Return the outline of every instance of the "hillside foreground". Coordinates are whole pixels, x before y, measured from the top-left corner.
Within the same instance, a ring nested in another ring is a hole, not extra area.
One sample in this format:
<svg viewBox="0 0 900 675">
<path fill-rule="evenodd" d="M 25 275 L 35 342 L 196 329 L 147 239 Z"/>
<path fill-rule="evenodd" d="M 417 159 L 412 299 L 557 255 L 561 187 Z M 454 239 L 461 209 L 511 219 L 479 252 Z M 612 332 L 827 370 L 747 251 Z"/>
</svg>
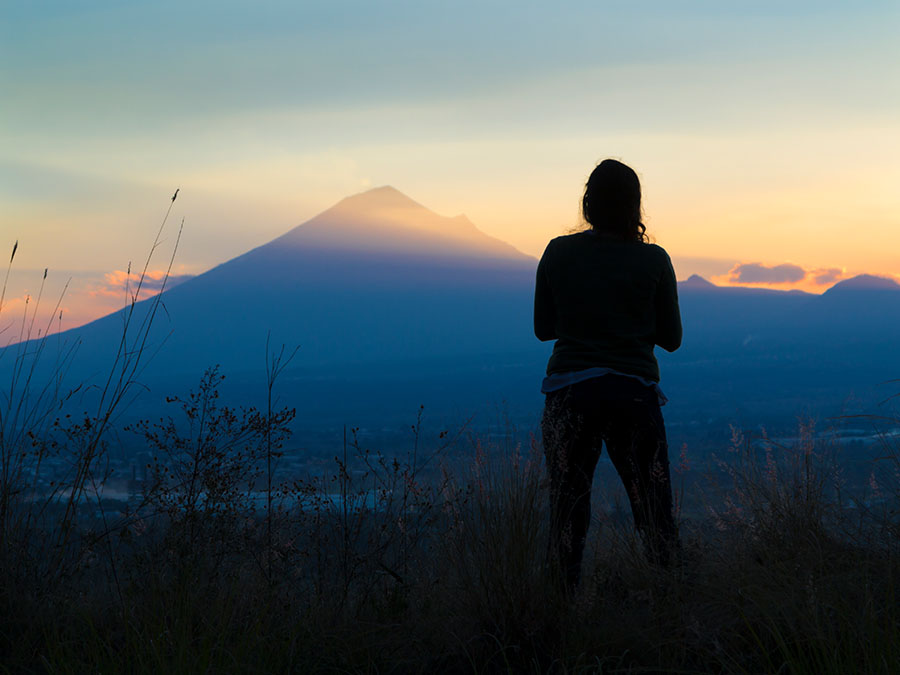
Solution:
<svg viewBox="0 0 900 675">
<path fill-rule="evenodd" d="M 103 442 L 92 434 L 102 420 L 54 423 L 47 439 L 31 438 L 31 448 L 18 459 L 3 455 L 19 482 L 4 482 L 0 638 L 4 672 L 273 672 L 838 673 L 892 673 L 900 662 L 899 543 L 900 451 L 888 441 L 867 495 L 842 495 L 839 468 L 807 430 L 792 447 L 761 446 L 738 432 L 704 480 L 684 461 L 675 469 L 676 483 L 692 486 L 678 494 L 683 549 L 681 563 L 667 570 L 646 563 L 626 514 L 596 508 L 585 580 L 574 596 L 566 598 L 545 570 L 547 496 L 539 444 L 492 444 L 460 430 L 428 440 L 416 431 L 409 453 L 394 458 L 363 447 L 350 429 L 329 471 L 280 481 L 273 470 L 293 411 L 234 410 L 218 401 L 218 374 L 211 370 L 193 394 L 173 401 L 178 410 L 170 419 L 133 426 L 154 453 L 145 478 L 119 499 L 103 495 Z M 72 471 L 39 496 L 28 484 L 50 452 L 72 457 Z M 445 461 L 460 444 L 469 450 Z"/>
</svg>

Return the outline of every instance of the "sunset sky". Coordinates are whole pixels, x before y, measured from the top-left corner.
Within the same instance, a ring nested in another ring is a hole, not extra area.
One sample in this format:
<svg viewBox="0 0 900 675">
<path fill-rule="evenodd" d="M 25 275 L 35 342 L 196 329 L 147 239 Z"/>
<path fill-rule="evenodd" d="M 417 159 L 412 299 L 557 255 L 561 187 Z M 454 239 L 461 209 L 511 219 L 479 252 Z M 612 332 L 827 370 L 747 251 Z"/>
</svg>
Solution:
<svg viewBox="0 0 900 675">
<path fill-rule="evenodd" d="M 388 183 L 444 216 L 464 213 L 484 231 L 538 257 L 549 239 L 577 225 L 580 190 L 595 162 L 611 155 L 633 166 L 643 179 L 648 230 L 672 255 L 680 279 L 697 272 L 720 283 L 780 283 L 779 287 L 820 291 L 840 278 L 864 272 L 900 276 L 900 2 L 702 1 L 562 2 L 294 1 L 136 2 L 73 0 L 69 2 L 5 2 L 0 13 L 0 259 L 19 241 L 5 312 L 21 310 L 26 293 L 37 294 L 44 268 L 49 267 L 46 295 L 58 296 L 69 277 L 64 329 L 122 306 L 127 265 L 142 266 L 173 191 L 182 189 L 151 271 L 163 268 L 182 217 L 186 224 L 174 271 L 180 281 L 274 238 L 350 194 Z"/>
</svg>

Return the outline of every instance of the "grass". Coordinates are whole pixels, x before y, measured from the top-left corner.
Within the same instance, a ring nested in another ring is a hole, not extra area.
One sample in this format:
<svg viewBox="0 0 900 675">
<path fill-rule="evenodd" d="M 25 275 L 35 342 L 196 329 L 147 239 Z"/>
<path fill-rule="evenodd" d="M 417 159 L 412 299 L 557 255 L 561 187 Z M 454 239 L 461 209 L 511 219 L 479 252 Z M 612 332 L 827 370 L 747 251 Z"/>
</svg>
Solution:
<svg viewBox="0 0 900 675">
<path fill-rule="evenodd" d="M 893 673 L 900 662 L 899 557 L 883 514 L 842 511 L 827 488 L 808 444 L 782 451 L 774 462 L 741 438 L 729 454 L 727 500 L 735 514 L 682 522 L 685 561 L 677 569 L 661 570 L 645 563 L 629 526 L 597 516 L 584 582 L 575 597 L 565 597 L 543 576 L 547 497 L 539 448 L 487 448 L 475 437 L 469 470 L 453 473 L 438 464 L 443 438 L 431 452 L 421 447 L 400 461 L 362 449 L 351 432 L 331 475 L 277 485 L 273 512 L 258 506 L 240 479 L 228 479 L 227 455 L 221 456 L 223 480 L 233 480 L 226 506 L 216 500 L 173 509 L 164 506 L 189 489 L 186 482 L 156 483 L 145 497 L 143 526 L 123 526 L 92 540 L 90 551 L 81 551 L 66 578 L 2 588 L 4 668 L 9 672 L 439 672 L 672 673 Z M 809 454 L 808 485 L 785 482 L 794 461 Z"/>
</svg>

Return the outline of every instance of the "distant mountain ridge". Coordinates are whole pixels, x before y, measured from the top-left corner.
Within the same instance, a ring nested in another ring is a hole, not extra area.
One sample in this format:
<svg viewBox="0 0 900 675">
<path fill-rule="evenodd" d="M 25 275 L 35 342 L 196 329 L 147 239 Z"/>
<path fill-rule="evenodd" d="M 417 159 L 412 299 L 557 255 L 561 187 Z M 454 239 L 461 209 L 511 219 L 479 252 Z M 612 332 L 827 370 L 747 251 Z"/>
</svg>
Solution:
<svg viewBox="0 0 900 675">
<path fill-rule="evenodd" d="M 826 294 L 860 291 L 900 291 L 900 284 L 892 278 L 885 277 L 866 274 L 862 274 L 851 278 L 840 281 L 827 290 Z"/>
<path fill-rule="evenodd" d="M 862 274 L 839 281 L 824 291 L 823 295 L 835 292 L 856 291 L 900 291 L 900 283 L 888 277 L 866 274 Z M 785 293 L 809 295 L 813 294 L 795 289 L 790 290 L 738 285 L 730 286 L 721 286 L 713 283 L 698 274 L 693 274 L 687 279 L 679 282 L 679 289 L 695 291 L 727 291 L 731 290 L 744 291 L 760 291 L 768 293 Z"/>
</svg>

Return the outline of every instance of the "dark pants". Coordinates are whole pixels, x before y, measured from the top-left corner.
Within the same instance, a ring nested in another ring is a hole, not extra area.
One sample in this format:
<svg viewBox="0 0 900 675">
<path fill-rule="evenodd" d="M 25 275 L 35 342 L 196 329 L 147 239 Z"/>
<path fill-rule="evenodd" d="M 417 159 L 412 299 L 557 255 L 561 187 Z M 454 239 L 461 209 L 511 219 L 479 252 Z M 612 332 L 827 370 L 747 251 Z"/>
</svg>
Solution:
<svg viewBox="0 0 900 675">
<path fill-rule="evenodd" d="M 664 424 L 655 390 L 632 378 L 606 374 L 547 394 L 542 422 L 542 434 L 551 491 L 551 511 L 550 562 L 570 590 L 578 584 L 586 535 L 590 520 L 590 494 L 594 471 L 604 442 L 611 460 L 626 488 L 636 527 L 642 536 L 648 556 L 653 563 L 667 565 L 677 546 L 678 535 L 674 520 L 667 444 Z"/>
</svg>

